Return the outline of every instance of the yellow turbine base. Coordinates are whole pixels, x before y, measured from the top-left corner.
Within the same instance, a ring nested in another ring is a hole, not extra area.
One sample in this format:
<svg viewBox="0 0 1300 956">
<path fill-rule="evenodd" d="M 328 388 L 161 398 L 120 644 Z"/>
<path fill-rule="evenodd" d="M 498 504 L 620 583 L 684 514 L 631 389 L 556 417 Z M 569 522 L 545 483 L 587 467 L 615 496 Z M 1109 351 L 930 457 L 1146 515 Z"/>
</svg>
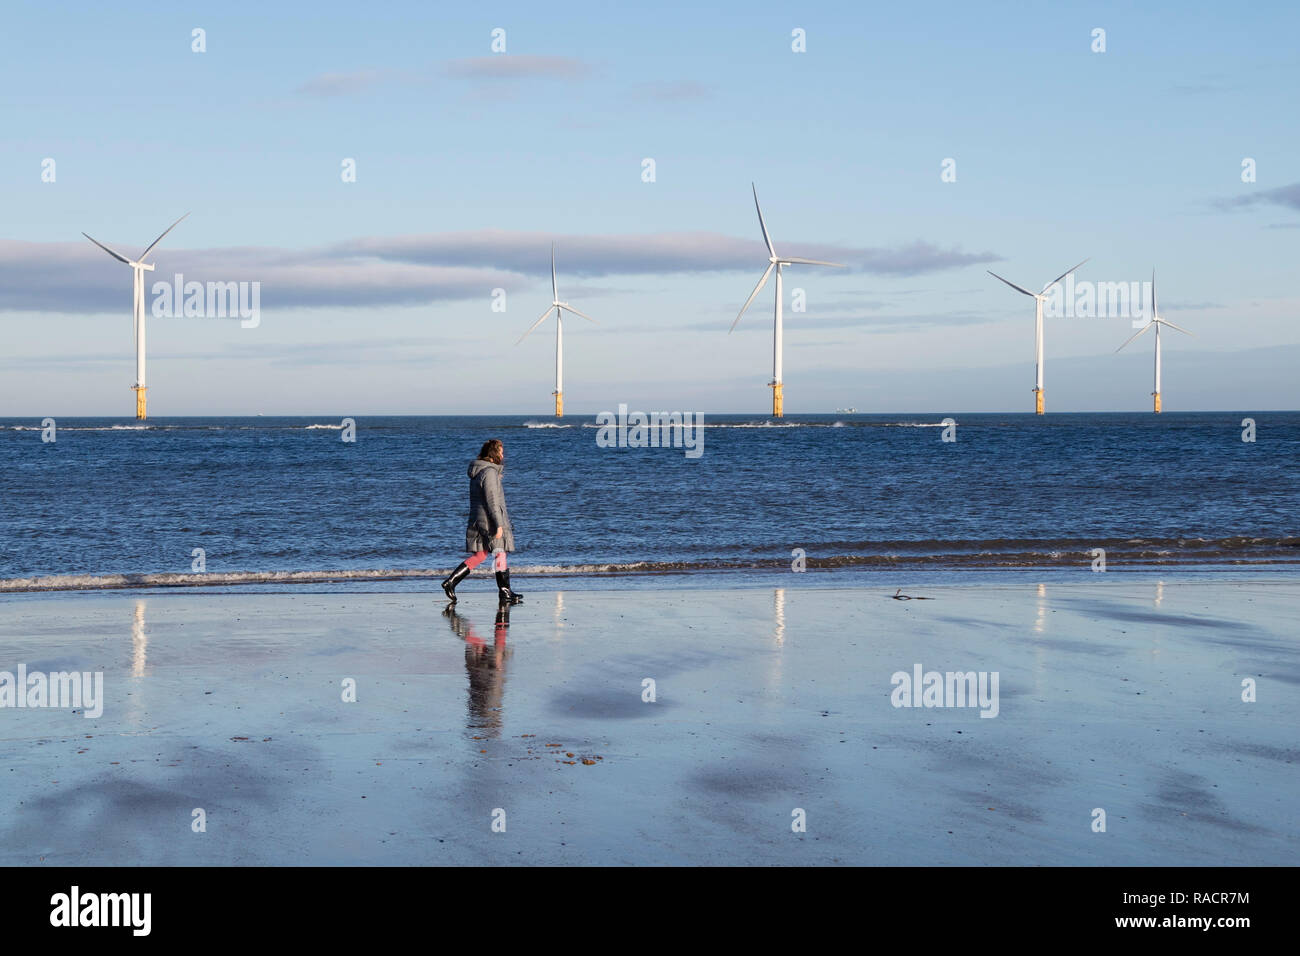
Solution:
<svg viewBox="0 0 1300 956">
<path fill-rule="evenodd" d="M 1044 390 L 1034 389 L 1035 394 L 1036 414 L 1040 415 L 1044 414 Z"/>
<path fill-rule="evenodd" d="M 134 386 L 132 387 L 136 392 L 137 396 L 136 409 L 136 416 L 137 420 L 145 420 L 147 417 L 146 404 L 147 406 L 146 397 L 147 387 Z"/>
<path fill-rule="evenodd" d="M 555 416 L 559 418 L 563 417 L 563 397 L 561 392 L 555 392 Z"/>
<path fill-rule="evenodd" d="M 768 386 L 773 389 L 773 417 L 779 418 L 783 417 L 783 383 L 773 383 Z"/>
<path fill-rule="evenodd" d="M 1154 412 L 1158 414 L 1161 413 L 1161 396 L 1159 392 L 1153 393 L 1154 399 Z"/>
</svg>

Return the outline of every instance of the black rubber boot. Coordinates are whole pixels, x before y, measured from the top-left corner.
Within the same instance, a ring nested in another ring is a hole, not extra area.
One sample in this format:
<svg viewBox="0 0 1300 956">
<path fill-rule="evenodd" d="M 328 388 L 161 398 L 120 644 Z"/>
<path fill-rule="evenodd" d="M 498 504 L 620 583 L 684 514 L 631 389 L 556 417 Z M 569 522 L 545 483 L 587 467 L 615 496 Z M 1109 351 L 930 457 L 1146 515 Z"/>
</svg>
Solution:
<svg viewBox="0 0 1300 956">
<path fill-rule="evenodd" d="M 499 590 L 499 603 L 511 605 L 521 603 L 523 599 L 519 593 L 512 590 L 510 584 L 510 573 L 508 569 L 496 572 L 496 580 Z"/>
<path fill-rule="evenodd" d="M 455 592 L 455 586 L 471 573 L 471 569 L 463 562 L 446 578 L 440 583 L 449 601 L 456 604 L 457 598 Z"/>
</svg>

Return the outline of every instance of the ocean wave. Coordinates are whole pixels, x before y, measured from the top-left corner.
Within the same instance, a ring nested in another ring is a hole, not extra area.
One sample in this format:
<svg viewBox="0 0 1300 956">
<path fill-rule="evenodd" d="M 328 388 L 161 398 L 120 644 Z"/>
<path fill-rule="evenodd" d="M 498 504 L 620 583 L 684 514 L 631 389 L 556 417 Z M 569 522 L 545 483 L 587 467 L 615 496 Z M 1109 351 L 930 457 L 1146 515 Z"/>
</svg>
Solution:
<svg viewBox="0 0 1300 956">
<path fill-rule="evenodd" d="M 62 432 L 73 431 L 132 431 L 155 430 L 168 430 L 177 426 L 133 425 L 84 426 L 58 425 L 57 429 Z M 8 427 L 14 431 L 43 431 L 45 426 L 26 426 L 17 425 Z"/>
<path fill-rule="evenodd" d="M 548 422 L 527 421 L 523 423 L 523 427 L 533 429 L 567 429 L 573 427 L 573 425 Z"/>
<path fill-rule="evenodd" d="M 629 431 L 636 428 L 670 428 L 674 429 L 689 428 L 788 428 L 811 427 L 831 427 L 830 423 L 773 422 L 769 421 L 756 422 L 736 423 L 725 422 L 717 423 L 700 423 L 682 424 L 667 422 L 647 422 L 643 424 L 635 424 L 625 423 Z M 617 427 L 617 423 L 610 424 L 584 423 L 583 428 L 596 428 Z"/>
<path fill-rule="evenodd" d="M 857 543 L 856 553 L 845 553 L 844 543 L 805 547 L 808 570 L 984 569 L 1089 568 L 1096 548 L 1105 548 L 1107 564 L 1113 570 L 1159 567 L 1300 565 L 1300 538 L 1260 538 L 1237 536 L 1219 539 L 1145 540 L 1139 539 L 1045 542 L 1012 541 L 904 542 Z M 0 579 L 0 593 L 13 592 L 205 587 L 405 580 L 438 580 L 450 573 L 450 568 L 361 568 L 330 570 L 253 571 L 189 573 L 75 574 Z M 736 557 L 599 563 L 511 565 L 516 576 L 633 575 L 723 572 L 790 572 L 790 558 L 750 555 Z"/>
<path fill-rule="evenodd" d="M 217 431 L 287 431 L 323 429 L 332 430 L 340 430 L 345 426 L 340 423 L 318 423 L 305 425 L 291 424 L 226 425 L 160 424 L 121 424 L 88 426 L 58 424 L 57 429 L 61 432 L 147 431 L 177 431 L 194 432 Z M 44 425 L 0 425 L 0 430 L 25 431 L 43 431 Z M 370 428 L 385 428 L 391 426 L 371 425 Z"/>
<path fill-rule="evenodd" d="M 939 428 L 946 427 L 946 422 L 846 422 L 842 420 L 814 422 L 775 421 L 765 420 L 741 422 L 706 422 L 694 425 L 682 425 L 674 423 L 650 422 L 640 425 L 627 424 L 627 428 L 679 428 L 688 427 L 744 429 L 832 428 L 885 428 L 894 427 Z M 581 428 L 603 428 L 612 426 L 592 422 L 583 422 Z M 617 427 L 617 421 L 612 425 Z"/>
</svg>

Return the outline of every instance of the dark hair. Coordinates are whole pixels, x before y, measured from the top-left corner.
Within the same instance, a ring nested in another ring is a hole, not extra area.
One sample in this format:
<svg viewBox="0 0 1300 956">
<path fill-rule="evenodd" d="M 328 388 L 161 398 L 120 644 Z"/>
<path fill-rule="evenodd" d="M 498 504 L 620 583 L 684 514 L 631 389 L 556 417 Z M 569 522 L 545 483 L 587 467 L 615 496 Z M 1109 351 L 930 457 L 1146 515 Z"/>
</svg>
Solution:
<svg viewBox="0 0 1300 956">
<path fill-rule="evenodd" d="M 478 459 L 488 461 L 500 465 L 503 461 L 503 443 L 498 439 L 490 439 L 484 443 L 478 454 Z"/>
</svg>

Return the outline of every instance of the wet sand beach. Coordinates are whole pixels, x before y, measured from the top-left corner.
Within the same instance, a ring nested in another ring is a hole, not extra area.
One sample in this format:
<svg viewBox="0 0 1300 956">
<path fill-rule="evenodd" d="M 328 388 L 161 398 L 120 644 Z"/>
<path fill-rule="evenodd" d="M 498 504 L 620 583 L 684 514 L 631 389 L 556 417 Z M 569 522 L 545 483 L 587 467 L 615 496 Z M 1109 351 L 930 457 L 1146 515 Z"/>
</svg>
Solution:
<svg viewBox="0 0 1300 956">
<path fill-rule="evenodd" d="M 0 862 L 11 865 L 265 864 L 1292 865 L 1299 859 L 1300 649 L 1294 625 L 1300 580 L 1148 580 L 1089 574 L 1080 584 L 904 587 L 916 600 L 893 600 L 894 587 L 599 591 L 529 590 L 505 626 L 485 580 L 467 582 L 454 618 L 432 594 L 126 592 L 12 595 L 0 600 L 0 672 L 103 671 L 105 701 L 98 719 L 60 708 L 0 708 Z M 912 675 L 920 671 L 997 673 L 996 716 L 982 718 L 980 706 L 898 707 L 896 674 Z M 1255 701 L 1242 701 L 1245 679 L 1255 681 Z"/>
</svg>

